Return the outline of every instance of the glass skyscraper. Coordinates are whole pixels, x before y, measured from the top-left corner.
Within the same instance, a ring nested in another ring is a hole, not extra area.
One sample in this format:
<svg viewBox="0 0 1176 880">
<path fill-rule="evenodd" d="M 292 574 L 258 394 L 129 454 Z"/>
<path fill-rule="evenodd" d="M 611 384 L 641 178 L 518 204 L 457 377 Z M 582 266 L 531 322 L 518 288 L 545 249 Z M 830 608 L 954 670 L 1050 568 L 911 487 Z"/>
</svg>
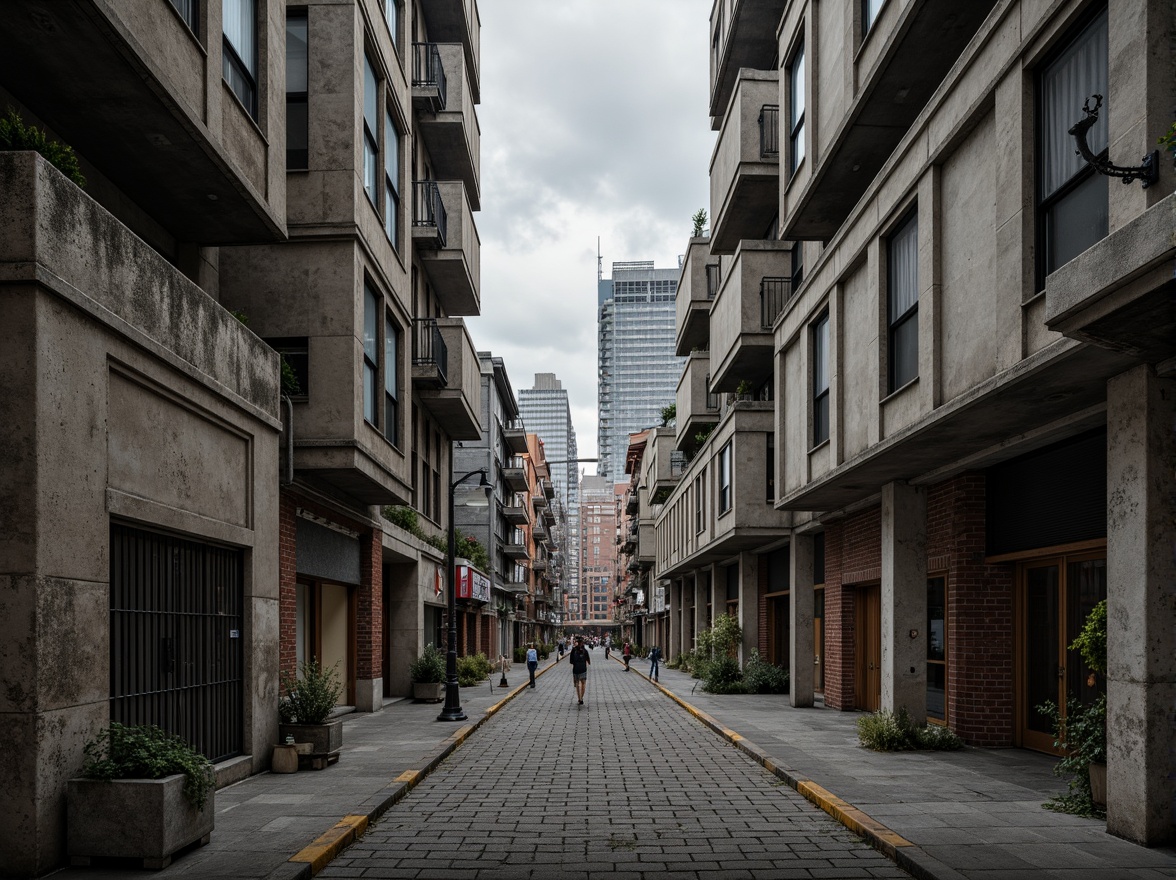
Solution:
<svg viewBox="0 0 1176 880">
<path fill-rule="evenodd" d="M 661 423 L 661 410 L 674 402 L 684 359 L 675 356 L 676 312 L 675 298 L 680 268 L 655 269 L 653 261 L 612 263 L 612 278 L 598 280 L 598 435 L 599 459 L 597 474 L 615 482 L 625 480 L 624 469 L 630 434 Z"/>
</svg>

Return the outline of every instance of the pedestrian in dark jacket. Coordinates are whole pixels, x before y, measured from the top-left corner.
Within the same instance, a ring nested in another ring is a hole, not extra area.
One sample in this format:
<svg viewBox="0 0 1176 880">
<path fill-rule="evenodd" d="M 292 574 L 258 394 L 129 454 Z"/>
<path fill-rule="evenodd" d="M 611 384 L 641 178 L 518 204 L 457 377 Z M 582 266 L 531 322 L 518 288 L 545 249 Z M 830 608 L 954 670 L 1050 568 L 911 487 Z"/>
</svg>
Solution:
<svg viewBox="0 0 1176 880">
<path fill-rule="evenodd" d="M 661 651 L 659 647 L 655 645 L 651 647 L 648 656 L 650 663 L 650 677 L 652 681 L 657 682 L 658 680 L 659 665 L 661 658 Z"/>
<path fill-rule="evenodd" d="M 622 654 L 624 662 L 624 667 L 625 671 L 629 671 L 632 653 L 632 649 L 629 642 L 625 641 L 623 645 Z"/>
</svg>

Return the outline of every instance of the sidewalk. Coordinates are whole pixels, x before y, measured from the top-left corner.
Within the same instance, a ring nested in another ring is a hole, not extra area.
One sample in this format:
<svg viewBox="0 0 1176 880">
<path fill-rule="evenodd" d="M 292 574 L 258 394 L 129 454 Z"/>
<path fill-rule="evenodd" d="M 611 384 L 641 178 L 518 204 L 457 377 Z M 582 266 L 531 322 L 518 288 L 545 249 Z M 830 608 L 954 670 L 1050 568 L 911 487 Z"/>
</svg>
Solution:
<svg viewBox="0 0 1176 880">
<path fill-rule="evenodd" d="M 876 753 L 858 747 L 854 713 L 815 708 L 792 709 L 786 696 L 713 696 L 702 693 L 700 683 L 685 674 L 662 668 L 660 688 L 721 735 L 918 877 L 939 880 L 1029 880 L 1138 880 L 1176 877 L 1176 849 L 1146 849 L 1105 834 L 1104 823 L 1046 811 L 1039 805 L 1064 789 L 1064 782 L 1053 776 L 1051 758 L 1024 750 Z M 517 663 L 509 676 L 511 689 L 499 689 L 497 674 L 481 686 L 461 689 L 462 707 L 470 720 L 458 724 L 435 721 L 441 705 L 394 701 L 378 713 L 349 716 L 345 721 L 343 755 L 327 770 L 255 776 L 216 792 L 216 828 L 208 845 L 185 854 L 155 876 L 195 878 L 230 877 L 246 880 L 288 880 L 311 877 L 470 735 L 477 748 L 477 727 L 509 701 L 512 710 L 528 699 L 526 668 Z M 142 872 L 99 868 L 66 869 L 55 877 L 97 880 L 145 876 Z M 649 663 L 635 659 L 632 673 L 644 676 Z M 540 676 L 556 664 L 551 660 L 540 664 Z M 603 662 L 603 651 L 596 650 L 592 660 Z"/>
</svg>

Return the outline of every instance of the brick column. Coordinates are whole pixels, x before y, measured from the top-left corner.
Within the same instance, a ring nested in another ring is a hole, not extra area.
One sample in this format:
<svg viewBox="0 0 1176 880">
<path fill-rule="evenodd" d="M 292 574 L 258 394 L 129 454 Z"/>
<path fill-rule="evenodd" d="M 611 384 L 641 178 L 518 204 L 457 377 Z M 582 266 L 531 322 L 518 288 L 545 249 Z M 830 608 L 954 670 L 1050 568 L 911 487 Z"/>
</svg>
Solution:
<svg viewBox="0 0 1176 880">
<path fill-rule="evenodd" d="M 382 530 L 370 529 L 360 536 L 361 559 L 360 584 L 356 599 L 356 667 L 355 696 L 357 710 L 369 712 L 382 709 L 383 691 L 382 668 L 383 631 L 382 572 Z"/>
<path fill-rule="evenodd" d="M 282 674 L 296 676 L 297 656 L 296 545 L 296 501 L 289 491 L 282 491 L 279 504 L 279 667 Z"/>
</svg>

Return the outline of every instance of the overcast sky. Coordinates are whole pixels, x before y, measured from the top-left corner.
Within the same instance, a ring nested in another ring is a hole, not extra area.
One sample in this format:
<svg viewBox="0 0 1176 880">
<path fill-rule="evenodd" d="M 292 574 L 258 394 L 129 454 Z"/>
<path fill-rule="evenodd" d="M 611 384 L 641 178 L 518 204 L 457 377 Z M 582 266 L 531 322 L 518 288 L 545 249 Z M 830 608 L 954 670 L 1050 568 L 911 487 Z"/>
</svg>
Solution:
<svg viewBox="0 0 1176 880">
<path fill-rule="evenodd" d="M 708 167 L 715 136 L 708 122 L 708 21 L 712 0 L 480 0 L 481 30 L 481 212 L 475 217 L 481 241 L 481 316 L 467 319 L 476 347 L 502 357 L 514 390 L 533 387 L 536 372 L 554 372 L 569 392 L 580 457 L 597 456 L 596 315 L 597 238 L 607 279 L 613 262 L 654 259 L 657 267 L 675 267 L 691 233 L 691 215 L 708 204 Z"/>
</svg>

